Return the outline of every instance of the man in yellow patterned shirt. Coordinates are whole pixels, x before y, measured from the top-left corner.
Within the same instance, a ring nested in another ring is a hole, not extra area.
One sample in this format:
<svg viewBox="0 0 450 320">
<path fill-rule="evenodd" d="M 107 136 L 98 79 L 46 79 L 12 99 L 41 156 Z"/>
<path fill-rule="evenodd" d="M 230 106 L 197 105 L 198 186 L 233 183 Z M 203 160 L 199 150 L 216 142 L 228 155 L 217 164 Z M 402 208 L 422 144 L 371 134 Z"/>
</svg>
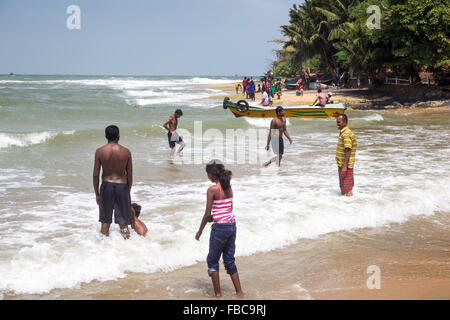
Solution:
<svg viewBox="0 0 450 320">
<path fill-rule="evenodd" d="M 354 184 L 353 169 L 355 161 L 355 156 L 357 145 L 357 141 L 356 137 L 348 127 L 347 125 L 348 121 L 347 115 L 341 113 L 336 119 L 337 127 L 340 131 L 336 152 L 336 162 L 338 166 L 339 180 L 341 192 L 342 195 L 353 196 L 352 191 Z"/>
</svg>

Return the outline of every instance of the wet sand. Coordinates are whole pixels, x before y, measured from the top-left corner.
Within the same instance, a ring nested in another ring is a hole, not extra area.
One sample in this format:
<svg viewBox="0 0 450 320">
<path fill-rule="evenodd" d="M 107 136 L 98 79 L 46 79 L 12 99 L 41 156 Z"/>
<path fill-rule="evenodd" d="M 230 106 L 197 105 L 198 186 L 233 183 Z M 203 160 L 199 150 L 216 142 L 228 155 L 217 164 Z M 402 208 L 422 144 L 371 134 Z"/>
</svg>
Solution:
<svg viewBox="0 0 450 320">
<path fill-rule="evenodd" d="M 339 232 L 327 234 L 315 239 L 304 239 L 286 247 L 265 253 L 260 253 L 249 256 L 237 256 L 236 261 L 246 300 L 278 299 L 282 300 L 329 299 L 342 299 L 346 300 L 363 299 L 450 299 L 450 256 L 449 249 L 450 214 L 442 212 L 430 217 L 417 216 L 401 224 L 395 223 L 385 227 L 363 229 L 352 232 Z M 169 299 L 190 299 L 195 300 L 214 299 L 212 286 L 206 270 L 206 263 L 199 263 L 172 271 L 149 274 L 131 273 L 121 280 L 104 282 L 94 281 L 74 289 L 54 290 L 48 294 L 38 295 L 4 296 L 5 299 L 142 299 L 150 300 Z M 232 284 L 221 263 L 220 272 L 223 300 L 240 299 L 235 295 Z M 367 268 L 375 264 L 380 270 L 380 289 L 368 289 L 367 280 L 372 274 L 367 272 Z"/>
<path fill-rule="evenodd" d="M 370 290 L 358 288 L 359 289 L 346 289 L 325 291 L 316 293 L 314 298 L 322 300 L 448 300 L 450 297 L 450 280 L 411 280 L 405 281 L 397 280 L 393 280 L 384 283 L 382 288 L 378 289 Z"/>
</svg>

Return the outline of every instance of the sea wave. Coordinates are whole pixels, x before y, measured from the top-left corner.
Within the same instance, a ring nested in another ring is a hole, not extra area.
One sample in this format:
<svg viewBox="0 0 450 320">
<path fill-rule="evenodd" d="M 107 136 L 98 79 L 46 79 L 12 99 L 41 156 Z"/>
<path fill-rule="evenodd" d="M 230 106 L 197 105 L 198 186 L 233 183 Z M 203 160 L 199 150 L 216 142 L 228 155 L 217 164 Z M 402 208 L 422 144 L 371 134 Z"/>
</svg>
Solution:
<svg viewBox="0 0 450 320">
<path fill-rule="evenodd" d="M 145 106 L 167 104 L 177 104 L 182 103 L 192 105 L 197 101 L 213 96 L 216 93 L 212 92 L 207 92 L 199 93 L 201 92 L 194 93 L 189 93 L 185 92 L 183 93 L 167 92 L 159 95 L 155 95 L 149 94 L 145 99 L 143 94 L 141 98 L 128 98 L 124 100 L 128 105 L 133 106 L 141 107 Z"/>
<path fill-rule="evenodd" d="M 269 128 L 272 120 L 272 118 L 251 118 L 245 117 L 246 122 L 252 126 L 258 127 Z M 286 124 L 288 127 L 291 123 L 290 124 L 290 119 L 286 119 Z"/>
<path fill-rule="evenodd" d="M 88 79 L 58 79 L 36 80 L 0 80 L 0 83 L 5 84 L 32 84 L 55 85 L 62 84 L 92 86 L 104 86 L 111 87 L 115 89 L 125 89 L 142 88 L 161 87 L 185 85 L 221 84 L 233 83 L 237 80 L 233 80 L 225 78 L 217 79 L 198 77 L 192 77 L 194 78 L 180 79 L 171 79 L 163 80 L 165 79 L 133 78 L 110 78 L 102 79 L 104 78 Z"/>
<path fill-rule="evenodd" d="M 143 90 L 126 90 L 122 93 L 126 96 L 131 97 L 171 97 L 175 96 L 179 97 L 197 99 L 207 97 L 211 95 L 221 93 L 221 90 L 209 89 L 201 89 L 201 91 L 184 88 L 171 87 L 164 90 L 153 89 Z"/>
<path fill-rule="evenodd" d="M 59 135 L 72 135 L 75 133 L 75 129 L 71 131 L 54 132 L 50 131 L 39 132 L 25 133 L 0 133 L 0 149 L 11 147 L 27 147 L 33 145 L 44 143 L 55 138 Z"/>
<path fill-rule="evenodd" d="M 384 117 L 380 114 L 376 113 L 375 114 L 371 114 L 367 116 L 360 118 L 355 118 L 355 120 L 359 120 L 372 121 L 384 121 Z"/>
<path fill-rule="evenodd" d="M 146 238 L 140 237 L 133 232 L 129 241 L 123 241 L 117 228 L 112 227 L 109 239 L 101 237 L 96 226 L 92 224 L 92 217 L 96 216 L 98 208 L 91 193 L 58 192 L 55 196 L 55 202 L 36 206 L 32 214 L 40 219 L 36 222 L 30 221 L 25 232 L 21 233 L 23 239 L 15 239 L 16 243 L 22 241 L 25 245 L 7 261 L 2 261 L 0 265 L 0 292 L 27 293 L 44 293 L 56 288 L 70 288 L 93 280 L 106 281 L 125 277 L 128 271 L 148 273 L 173 270 L 203 261 L 208 249 L 208 237 L 206 231 L 200 242 L 193 241 L 193 236 L 201 218 L 197 212 L 205 206 L 203 197 L 192 197 L 193 194 L 202 194 L 209 183 L 179 183 L 176 188 L 163 184 L 133 186 L 132 198 L 143 206 L 142 218 L 151 230 Z M 358 192 L 353 199 L 342 198 L 336 190 L 326 189 L 335 177 L 302 177 L 309 180 L 304 184 L 316 183 L 320 192 L 298 187 L 298 175 L 284 176 L 271 175 L 269 180 L 266 176 L 253 176 L 234 180 L 233 187 L 235 191 L 234 205 L 239 231 L 236 256 L 243 256 L 277 249 L 304 238 L 313 238 L 330 232 L 351 231 L 361 228 L 381 226 L 396 222 L 400 223 L 416 215 L 430 215 L 439 210 L 450 210 L 450 204 L 446 188 L 450 182 L 448 178 L 438 178 L 431 182 L 401 189 L 397 188 L 377 194 L 367 190 Z M 45 242 L 39 241 L 39 237 L 45 234 L 60 234 Z M 177 203 L 190 205 L 180 207 L 177 211 L 167 211 Z M 391 179 L 392 186 L 398 186 L 399 179 Z M 258 185 L 258 197 L 254 192 Z"/>
</svg>

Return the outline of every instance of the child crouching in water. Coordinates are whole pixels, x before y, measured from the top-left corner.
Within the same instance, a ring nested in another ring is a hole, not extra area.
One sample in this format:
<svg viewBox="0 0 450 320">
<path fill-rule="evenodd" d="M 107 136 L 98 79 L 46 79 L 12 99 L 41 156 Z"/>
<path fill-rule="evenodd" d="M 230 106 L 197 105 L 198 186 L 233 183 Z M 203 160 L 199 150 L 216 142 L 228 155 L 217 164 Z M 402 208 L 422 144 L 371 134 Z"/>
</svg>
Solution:
<svg viewBox="0 0 450 320">
<path fill-rule="evenodd" d="M 221 297 L 221 292 L 219 274 L 219 259 L 223 253 L 223 260 L 225 268 L 230 276 L 237 294 L 243 296 L 234 256 L 235 250 L 236 228 L 235 217 L 233 213 L 233 192 L 230 183 L 232 173 L 224 168 L 223 164 L 217 160 L 213 160 L 206 165 L 207 176 L 215 185 L 208 188 L 206 209 L 198 231 L 195 237 L 198 241 L 207 222 L 213 222 L 211 229 L 209 244 L 209 252 L 207 257 L 208 273 L 211 278 L 216 297 Z"/>
<path fill-rule="evenodd" d="M 132 222 L 131 226 L 136 232 L 138 234 L 145 237 L 148 231 L 148 230 L 145 224 L 139 219 L 138 219 L 142 207 L 136 203 L 132 203 L 131 209 L 132 213 Z"/>
</svg>

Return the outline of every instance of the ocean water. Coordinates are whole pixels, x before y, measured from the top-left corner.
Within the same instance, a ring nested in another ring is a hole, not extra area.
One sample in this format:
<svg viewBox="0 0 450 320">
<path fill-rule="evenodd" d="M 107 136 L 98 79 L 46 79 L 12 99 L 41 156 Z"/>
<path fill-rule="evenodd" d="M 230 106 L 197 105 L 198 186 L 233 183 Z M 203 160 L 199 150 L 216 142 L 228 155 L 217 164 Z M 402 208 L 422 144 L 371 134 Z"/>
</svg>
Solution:
<svg viewBox="0 0 450 320">
<path fill-rule="evenodd" d="M 276 251 L 305 239 L 324 239 L 328 234 L 407 223 L 418 217 L 432 220 L 437 212 L 450 212 L 450 118 L 397 113 L 348 111 L 349 125 L 359 140 L 356 158 L 354 198 L 340 197 L 334 157 L 338 133 L 334 119 L 289 119 L 287 128 L 294 143 L 286 145 L 281 167 L 261 168 L 261 163 L 272 157 L 273 153 L 264 150 L 270 119 L 234 118 L 230 112 L 222 108 L 221 91 L 209 86 L 234 83 L 236 78 L 216 77 L 0 76 L 0 231 L 0 297 L 12 297 L 27 294 L 46 294 L 55 289 L 70 289 L 95 280 L 102 282 L 129 277 L 130 272 L 150 274 L 180 269 L 204 261 L 208 250 L 208 225 L 199 243 L 194 238 L 205 209 L 206 190 L 210 185 L 203 164 L 213 158 L 221 158 L 233 172 L 234 207 L 238 222 L 237 257 Z M 104 128 L 110 124 L 119 125 L 122 143 L 129 148 L 133 154 L 134 176 L 132 200 L 142 205 L 141 217 L 149 229 L 148 237 L 140 237 L 133 232 L 129 241 L 124 241 L 113 224 L 108 239 L 99 234 L 98 211 L 92 185 L 93 156 L 96 149 L 105 143 Z M 185 113 L 179 121 L 180 132 L 187 144 L 182 156 L 171 161 L 166 132 L 161 126 L 178 107 Z M 246 141 L 227 136 L 227 130 L 256 133 Z M 218 152 L 217 146 L 233 146 L 231 154 Z M 216 132 L 213 140 L 206 132 Z M 247 161 L 234 161 L 242 155 Z"/>
</svg>

